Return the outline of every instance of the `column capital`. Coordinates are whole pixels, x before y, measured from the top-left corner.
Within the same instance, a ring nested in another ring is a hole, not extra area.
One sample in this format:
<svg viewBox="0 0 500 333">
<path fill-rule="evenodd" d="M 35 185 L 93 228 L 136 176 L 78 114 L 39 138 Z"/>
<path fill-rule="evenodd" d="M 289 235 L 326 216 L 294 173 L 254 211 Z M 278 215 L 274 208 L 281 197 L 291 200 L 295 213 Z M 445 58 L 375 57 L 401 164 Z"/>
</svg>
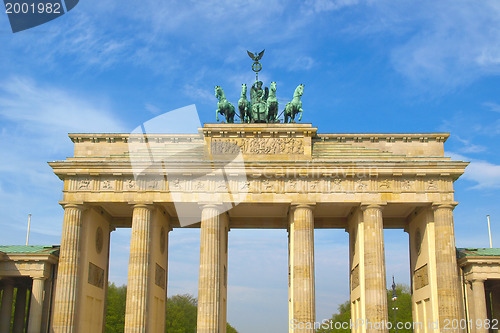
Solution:
<svg viewBox="0 0 500 333">
<path fill-rule="evenodd" d="M 83 202 L 79 203 L 72 203 L 64 202 L 60 202 L 64 209 L 72 208 L 77 209 L 81 211 L 85 210 L 87 207 Z"/>
<path fill-rule="evenodd" d="M 388 203 L 377 202 L 379 203 L 361 203 L 360 208 L 363 212 L 364 211 L 368 209 L 377 209 L 381 211 L 384 209 L 387 204 Z"/>
<path fill-rule="evenodd" d="M 45 280 L 48 278 L 41 276 L 38 276 L 34 277 L 30 277 L 34 280 Z"/>
<path fill-rule="evenodd" d="M 314 210 L 316 206 L 316 203 L 291 203 L 291 210 L 293 211 L 300 208 Z"/>
<path fill-rule="evenodd" d="M 436 203 L 432 203 L 432 208 L 433 210 L 442 209 L 449 209 L 453 210 L 458 204 L 458 202 L 434 202 Z"/>
<path fill-rule="evenodd" d="M 149 210 L 152 210 L 153 208 L 153 203 L 151 202 L 129 202 L 129 205 L 131 205 L 133 209 L 138 208 L 145 208 Z"/>
<path fill-rule="evenodd" d="M 220 202 L 215 203 L 213 202 L 199 202 L 199 207 L 202 209 L 209 208 L 213 208 L 219 210 L 219 211 L 222 210 L 224 204 Z"/>
</svg>

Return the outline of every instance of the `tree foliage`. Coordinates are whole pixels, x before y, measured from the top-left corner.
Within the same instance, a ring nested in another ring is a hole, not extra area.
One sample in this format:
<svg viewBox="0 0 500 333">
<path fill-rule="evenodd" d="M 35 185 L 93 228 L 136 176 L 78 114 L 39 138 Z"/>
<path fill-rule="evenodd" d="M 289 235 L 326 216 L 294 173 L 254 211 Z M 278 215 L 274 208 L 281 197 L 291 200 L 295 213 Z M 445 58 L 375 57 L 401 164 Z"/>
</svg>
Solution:
<svg viewBox="0 0 500 333">
<path fill-rule="evenodd" d="M 115 333 L 124 332 L 125 318 L 126 291 L 126 286 L 122 286 L 118 287 L 114 283 L 108 284 L 107 306 L 106 313 L 106 333 Z"/>
<path fill-rule="evenodd" d="M 167 299 L 166 333 L 187 333 L 196 332 L 197 312 L 197 300 L 191 295 L 186 294 L 184 295 L 176 295 Z"/>
<path fill-rule="evenodd" d="M 167 299 L 166 322 L 165 333 L 195 333 L 197 320 L 197 299 L 191 295 L 187 294 L 183 295 L 175 295 Z M 126 286 L 117 287 L 112 283 L 108 285 L 108 292 L 106 318 L 106 333 L 124 332 L 125 322 Z M 238 333 L 236 329 L 227 322 L 227 333 Z"/>
<path fill-rule="evenodd" d="M 409 287 L 401 284 L 396 284 L 396 290 L 397 300 L 392 302 L 392 290 L 387 290 L 388 314 L 388 321 L 392 323 L 392 327 L 396 327 L 394 319 L 395 313 L 393 308 L 397 308 L 396 315 L 398 322 L 403 324 L 403 328 L 398 328 L 398 333 L 410 333 L 414 331 L 410 328 L 405 328 L 404 323 L 412 323 L 412 312 L 411 295 Z M 328 333 L 332 332 L 341 333 L 350 333 L 351 331 L 350 327 L 344 324 L 344 328 L 342 327 L 341 323 L 349 323 L 351 318 L 351 314 L 350 301 L 346 301 L 345 303 L 339 305 L 338 309 L 338 313 L 332 315 L 332 317 L 327 324 L 328 327 L 323 327 L 317 330 L 317 333 Z M 391 332 L 396 331 L 394 329 L 388 330 Z"/>
</svg>

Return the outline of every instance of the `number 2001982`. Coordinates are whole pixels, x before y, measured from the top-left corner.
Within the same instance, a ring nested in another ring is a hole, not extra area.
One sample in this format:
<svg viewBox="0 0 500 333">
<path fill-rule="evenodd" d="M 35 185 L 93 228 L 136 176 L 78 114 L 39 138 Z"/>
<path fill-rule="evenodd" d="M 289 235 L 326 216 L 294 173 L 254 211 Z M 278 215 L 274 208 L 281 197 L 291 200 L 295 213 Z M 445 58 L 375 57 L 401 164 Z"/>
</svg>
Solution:
<svg viewBox="0 0 500 333">
<path fill-rule="evenodd" d="M 34 14 L 61 14 L 61 4 L 56 2 L 57 3 L 37 3 L 39 4 L 31 3 L 9 3 L 5 3 L 6 9 L 6 14 L 29 14 L 27 13 Z"/>
</svg>

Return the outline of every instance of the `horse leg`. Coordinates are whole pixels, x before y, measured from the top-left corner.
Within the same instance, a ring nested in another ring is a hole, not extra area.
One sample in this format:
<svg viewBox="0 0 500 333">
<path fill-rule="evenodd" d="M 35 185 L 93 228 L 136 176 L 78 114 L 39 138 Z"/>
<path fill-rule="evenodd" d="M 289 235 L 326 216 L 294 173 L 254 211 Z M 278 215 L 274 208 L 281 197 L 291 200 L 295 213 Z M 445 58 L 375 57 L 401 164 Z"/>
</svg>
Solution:
<svg viewBox="0 0 500 333">
<path fill-rule="evenodd" d="M 216 110 L 216 119 L 217 123 L 219 120 L 218 113 L 219 115 L 219 110 Z"/>
</svg>

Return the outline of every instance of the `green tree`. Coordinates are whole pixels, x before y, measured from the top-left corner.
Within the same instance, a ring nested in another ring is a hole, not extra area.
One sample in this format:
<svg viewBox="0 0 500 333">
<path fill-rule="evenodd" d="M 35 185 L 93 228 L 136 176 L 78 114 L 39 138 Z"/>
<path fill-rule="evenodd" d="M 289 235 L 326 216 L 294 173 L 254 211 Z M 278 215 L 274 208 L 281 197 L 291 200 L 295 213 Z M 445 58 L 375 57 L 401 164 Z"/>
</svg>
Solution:
<svg viewBox="0 0 500 333">
<path fill-rule="evenodd" d="M 391 301 L 392 295 L 392 289 L 388 291 L 388 305 L 389 313 L 388 320 L 395 326 L 394 316 L 395 312 L 394 312 L 393 308 L 398 308 L 396 312 L 396 317 L 397 321 L 403 325 L 403 328 L 398 328 L 398 333 L 412 333 L 414 330 L 410 327 L 404 328 L 404 323 L 412 323 L 412 306 L 410 288 L 406 285 L 401 284 L 397 284 L 396 289 L 397 301 Z"/>
<path fill-rule="evenodd" d="M 186 294 L 184 295 L 175 295 L 167 299 L 166 322 L 165 333 L 196 333 L 197 311 L 197 299 L 191 295 Z M 112 283 L 108 284 L 108 292 L 106 318 L 106 333 L 123 332 L 125 322 L 126 286 L 117 287 Z M 238 333 L 236 329 L 227 322 L 227 333 Z"/>
<path fill-rule="evenodd" d="M 127 292 L 125 285 L 118 287 L 113 283 L 109 284 L 108 282 L 107 308 L 106 311 L 106 333 L 113 333 L 124 332 L 125 318 L 126 290 Z"/>
<path fill-rule="evenodd" d="M 349 323 L 351 316 L 350 301 L 346 301 L 346 302 L 338 306 L 338 313 L 332 315 L 332 317 L 327 324 L 328 328 L 324 327 L 319 328 L 316 332 L 319 333 L 328 333 L 333 332 L 346 333 L 350 333 L 351 331 L 350 327 L 345 324 L 343 326 L 347 328 L 342 328 L 342 323 Z"/>
<path fill-rule="evenodd" d="M 190 295 L 186 294 L 184 295 L 175 295 L 167 299 L 166 333 L 187 333 L 196 332 L 197 312 L 197 299 Z"/>
<path fill-rule="evenodd" d="M 227 322 L 226 329 L 226 333 L 238 333 L 237 330 L 228 323 Z"/>
<path fill-rule="evenodd" d="M 396 284 L 396 290 L 397 300 L 392 301 L 392 289 L 387 291 L 388 313 L 388 320 L 392 323 L 393 327 L 390 331 L 394 332 L 396 326 L 394 320 L 394 312 L 393 308 L 397 308 L 397 321 L 403 324 L 402 328 L 398 328 L 398 333 L 410 333 L 414 331 L 410 328 L 405 328 L 404 323 L 412 323 L 412 309 L 410 288 L 408 286 L 401 284 Z M 338 306 L 338 313 L 332 315 L 331 321 L 328 324 L 328 328 L 324 327 L 317 330 L 318 333 L 328 333 L 332 332 L 347 333 L 351 332 L 351 328 L 344 324 L 345 329 L 341 327 L 341 323 L 348 323 L 351 317 L 350 300 Z"/>
<path fill-rule="evenodd" d="M 197 299 L 188 294 L 184 295 L 176 295 L 167 299 L 167 310 L 166 333 L 196 333 L 197 311 Z M 226 327 L 227 333 L 238 333 L 236 329 L 227 323 Z"/>
</svg>

